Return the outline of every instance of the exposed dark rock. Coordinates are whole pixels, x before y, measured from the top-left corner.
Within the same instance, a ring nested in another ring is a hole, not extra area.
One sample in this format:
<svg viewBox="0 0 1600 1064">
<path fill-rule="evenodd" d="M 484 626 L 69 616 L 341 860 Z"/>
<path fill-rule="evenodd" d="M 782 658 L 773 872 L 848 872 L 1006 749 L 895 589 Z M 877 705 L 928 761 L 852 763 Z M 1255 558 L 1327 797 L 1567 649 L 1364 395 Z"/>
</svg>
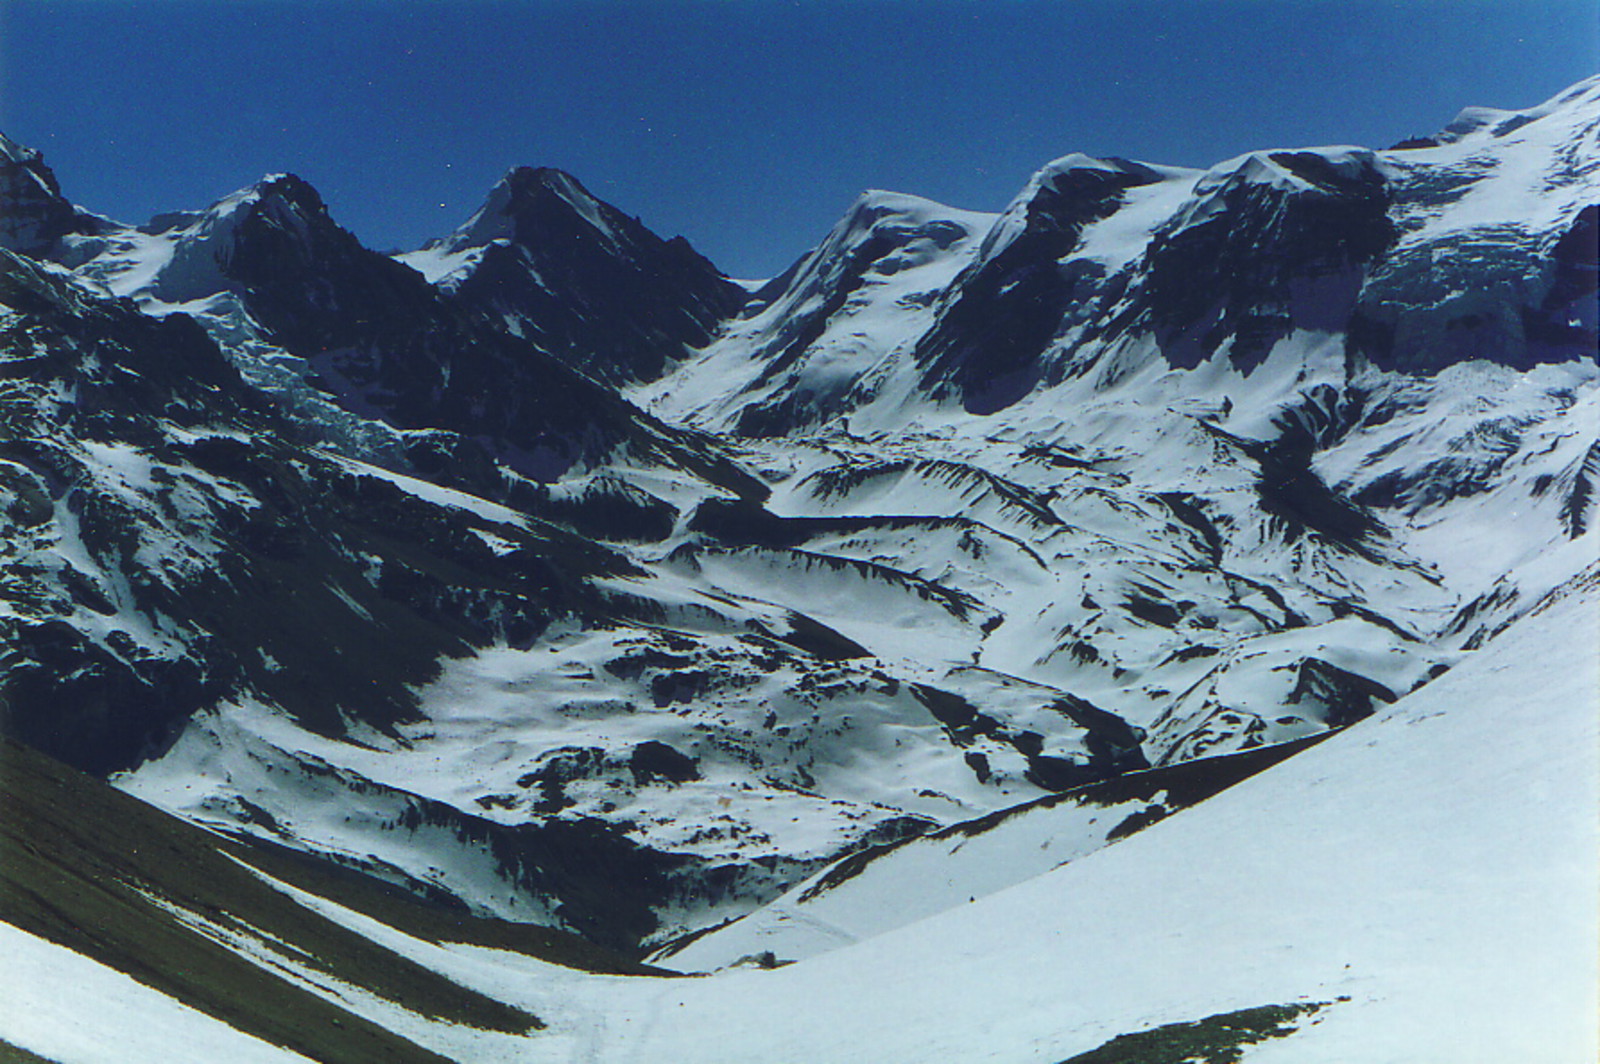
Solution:
<svg viewBox="0 0 1600 1064">
<path fill-rule="evenodd" d="M 270 698 L 311 730 L 338 735 L 352 719 L 382 730 L 415 714 L 415 686 L 430 678 L 440 658 L 491 642 L 528 645 L 556 615 L 599 612 L 583 582 L 589 575 L 630 569 L 618 556 L 554 527 L 515 528 L 427 502 L 391 483 L 298 448 L 296 431 L 252 390 L 204 332 L 187 316 L 146 317 L 124 302 L 103 299 L 25 259 L 0 250 L 0 303 L 14 311 L 0 331 L 0 349 L 29 357 L 0 359 L 0 379 L 12 384 L 0 398 L 4 481 L 15 495 L 11 507 L 49 536 L 76 535 L 93 566 L 120 577 L 123 592 L 88 570 L 66 578 L 49 552 L 7 563 L 12 590 L 37 601 L 36 621 L 12 620 L 0 676 L 6 730 L 75 765 L 102 772 L 129 767 L 160 746 L 192 712 L 230 692 L 248 690 Z M 90 447 L 148 468 L 142 488 L 97 479 Z M 103 644 L 69 621 L 79 605 L 116 620 Z M 153 618 L 185 651 L 139 644 L 123 628 L 149 626 Z M 505 547 L 496 554 L 474 530 L 486 526 Z M 55 495 L 74 529 L 58 528 Z"/>
<path fill-rule="evenodd" d="M 679 511 L 669 503 L 619 479 L 603 476 L 592 479 L 580 492 L 555 498 L 548 497 L 530 507 L 531 511 L 558 522 L 590 538 L 613 541 L 657 542 L 669 537 L 675 526 Z M 515 501 L 517 495 L 511 494 L 507 501 Z"/>
<path fill-rule="evenodd" d="M 549 354 L 595 379 L 613 382 L 654 379 L 691 349 L 707 343 L 721 322 L 745 304 L 747 292 L 727 279 L 680 237 L 664 241 L 643 225 L 590 195 L 573 177 L 556 169 L 523 167 L 512 171 L 492 190 L 487 203 L 463 229 L 439 244 L 443 250 L 484 249 L 477 263 L 449 286 L 450 301 L 501 328 L 507 322 Z"/>
<path fill-rule="evenodd" d="M 1077 244 L 1085 225 L 1113 213 L 1126 189 L 1156 181 L 1159 175 L 1142 165 L 1115 159 L 1106 164 L 1091 160 L 1080 166 L 1070 166 L 1041 175 L 1032 198 L 1023 206 L 1024 226 L 1014 240 L 993 254 L 983 248 L 977 261 L 957 278 L 933 328 L 919 341 L 914 357 L 923 370 L 923 381 L 937 392 L 950 388 L 968 410 L 982 415 L 1004 408 L 1028 393 L 1044 374 L 1040 359 L 1072 305 L 1085 300 L 1103 278 L 1083 263 L 1060 265 Z"/>
<path fill-rule="evenodd" d="M 1214 1015 L 1198 1021 L 1169 1024 L 1139 1032 L 1120 1035 L 1092 1050 L 1074 1055 L 1060 1064 L 1231 1064 L 1237 1064 L 1244 1059 L 1244 1047 L 1293 1035 L 1304 1017 L 1312 1016 L 1329 1006 L 1329 1002 L 1262 1006 Z"/>
<path fill-rule="evenodd" d="M 422 468 L 439 469 L 451 457 L 466 457 L 467 468 L 454 464 L 450 475 L 481 491 L 490 459 L 536 482 L 553 480 L 577 465 L 595 463 L 625 443 L 658 461 L 686 468 L 742 495 L 760 496 L 766 489 L 732 463 L 706 438 L 659 424 L 606 387 L 585 377 L 533 341 L 508 332 L 502 323 L 468 313 L 406 266 L 367 249 L 333 221 L 316 190 L 294 175 L 279 175 L 212 209 L 175 248 L 174 259 L 193 263 L 161 283 L 199 285 L 195 292 L 164 291 L 164 298 L 191 298 L 224 288 L 235 293 L 268 339 L 310 362 L 322 384 L 346 410 L 407 430 L 447 430 L 461 439 L 416 437 L 408 456 Z"/>
<path fill-rule="evenodd" d="M 700 773 L 694 759 L 667 744 L 657 741 L 648 741 L 635 746 L 630 756 L 629 766 L 636 786 L 658 781 L 681 783 L 699 779 Z"/>
<path fill-rule="evenodd" d="M 1027 769 L 1024 777 L 1036 786 L 1049 791 L 1063 791 L 1104 778 L 1104 773 L 1090 765 L 1067 758 L 1035 753 L 1027 757 Z"/>
<path fill-rule="evenodd" d="M 968 746 L 977 736 L 997 735 L 1001 726 L 999 720 L 981 713 L 967 700 L 959 695 L 926 685 L 912 684 L 910 691 L 946 729 L 952 741 L 961 746 Z"/>
<path fill-rule="evenodd" d="M 1600 205 L 1586 205 L 1552 248 L 1550 255 L 1551 274 L 1549 286 L 1538 306 L 1523 306 L 1523 330 L 1529 349 L 1526 359 L 1527 364 L 1583 359 L 1600 359 Z"/>
<path fill-rule="evenodd" d="M 1600 480 L 1600 439 L 1591 444 L 1577 468 L 1571 472 L 1570 484 L 1562 501 L 1560 517 L 1569 539 L 1577 539 L 1590 527 L 1596 495 L 1596 485 Z"/>
<path fill-rule="evenodd" d="M 221 695 L 220 685 L 195 660 L 142 654 L 116 655 L 60 619 L 32 625 L 7 619 L 0 631 L 0 731 L 42 752 L 99 775 L 127 767 L 159 746 L 195 708 Z"/>
<path fill-rule="evenodd" d="M 100 220 L 79 212 L 62 194 L 56 177 L 39 152 L 16 144 L 0 133 L 0 248 L 35 257 L 45 256 L 55 248 L 62 237 L 75 232 L 94 232 L 103 224 Z"/>
<path fill-rule="evenodd" d="M 1009 745 L 1027 760 L 1026 779 L 1047 790 L 1062 791 L 1124 772 L 1149 766 L 1140 747 L 1143 733 L 1115 715 L 1073 696 L 1064 696 L 1051 707 L 1085 731 L 1084 743 L 1090 754 L 1087 762 L 1044 753 L 1044 737 L 1036 731 L 1010 729 L 997 719 L 980 711 L 962 696 L 923 684 L 912 684 L 911 692 L 945 728 L 952 742 L 965 748 L 981 737 Z M 989 763 L 982 753 L 968 751 L 966 761 L 982 779 Z"/>
<path fill-rule="evenodd" d="M 1440 146 L 1440 141 L 1433 136 L 1413 136 L 1401 140 L 1392 145 L 1388 150 L 1394 151 L 1401 150 L 1415 150 Z"/>
<path fill-rule="evenodd" d="M 1331 728 L 1342 727 L 1370 716 L 1375 711 L 1375 703 L 1390 704 L 1399 696 L 1387 687 L 1369 678 L 1338 667 L 1322 659 L 1307 657 L 1293 666 L 1296 676 L 1296 683 L 1286 702 L 1301 707 L 1301 713 L 1310 712 L 1324 725 Z"/>
<path fill-rule="evenodd" d="M 1145 622 L 1163 627 L 1172 628 L 1180 621 L 1183 613 L 1170 603 L 1133 595 L 1127 597 L 1121 605 L 1129 613 Z"/>
<path fill-rule="evenodd" d="M 1276 343 L 1295 329 L 1344 330 L 1368 270 L 1394 241 L 1397 234 L 1388 214 L 1391 194 L 1371 155 L 1355 155 L 1337 164 L 1314 152 L 1279 152 L 1246 158 L 1234 173 L 1222 176 L 1196 192 L 1197 204 L 1154 235 L 1141 264 L 1142 282 L 1130 291 L 1130 305 L 1111 326 L 1114 333 L 1138 327 L 1152 330 L 1168 363 L 1185 368 L 1199 365 L 1227 344 L 1229 359 L 1246 373 L 1260 363 Z M 1276 167 L 1292 176 L 1290 183 L 1259 179 L 1256 171 Z M 1285 187 L 1297 179 L 1303 186 Z"/>
<path fill-rule="evenodd" d="M 821 660 L 828 661 L 839 661 L 872 657 L 869 650 L 830 627 L 804 614 L 791 611 L 785 617 L 787 627 L 785 631 L 768 633 L 773 637 Z"/>
<path fill-rule="evenodd" d="M 1143 730 L 1132 725 L 1118 716 L 1075 696 L 1067 695 L 1056 700 L 1050 707 L 1086 731 L 1085 743 L 1090 755 L 1089 764 L 1102 778 L 1149 767 L 1141 746 L 1145 735 Z"/>
<path fill-rule="evenodd" d="M 656 707 L 661 708 L 678 703 L 691 703 L 704 694 L 714 679 L 713 673 L 704 669 L 684 669 L 657 673 L 651 677 L 650 686 L 652 701 Z"/>
<path fill-rule="evenodd" d="M 564 791 L 564 785 L 575 780 L 591 778 L 603 771 L 605 760 L 604 751 L 596 747 L 567 747 L 550 751 L 543 755 L 539 767 L 517 779 L 517 785 L 524 788 L 538 787 L 542 797 L 534 804 L 534 811 L 543 814 L 555 813 L 574 804 Z"/>
<path fill-rule="evenodd" d="M 1600 340 L 1596 292 L 1600 236 L 1600 209 L 1591 204 L 1581 210 L 1564 232 L 1544 247 L 1531 240 L 1519 225 L 1484 225 L 1421 244 L 1390 257 L 1363 288 L 1347 339 L 1347 351 L 1379 367 L 1426 375 L 1456 363 L 1480 358 L 1521 370 L 1543 363 L 1596 358 Z"/>
<path fill-rule="evenodd" d="M 1369 550 L 1366 542 L 1382 533 L 1382 525 L 1355 499 L 1348 498 L 1328 486 L 1311 467 L 1317 437 L 1300 422 L 1292 419 L 1278 423 L 1280 435 L 1269 441 L 1243 439 L 1203 422 L 1204 429 L 1254 459 L 1260 465 L 1256 486 L 1263 510 L 1277 520 L 1280 534 L 1290 542 L 1311 531 L 1329 543 L 1357 552 Z"/>
<path fill-rule="evenodd" d="M 1213 566 L 1221 564 L 1223 544 L 1221 534 L 1212 521 L 1205 515 L 1203 501 L 1179 492 L 1166 492 L 1157 496 L 1179 521 L 1193 529 L 1203 542 L 1208 560 Z"/>
</svg>

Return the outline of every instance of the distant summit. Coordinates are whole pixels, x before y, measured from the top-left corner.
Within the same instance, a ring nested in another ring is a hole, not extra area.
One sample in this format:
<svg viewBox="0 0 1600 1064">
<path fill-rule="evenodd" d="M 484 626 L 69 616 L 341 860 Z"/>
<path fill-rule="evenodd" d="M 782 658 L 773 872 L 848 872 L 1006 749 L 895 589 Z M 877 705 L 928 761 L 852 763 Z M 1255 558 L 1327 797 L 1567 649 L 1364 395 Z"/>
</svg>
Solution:
<svg viewBox="0 0 1600 1064">
<path fill-rule="evenodd" d="M 40 152 L 17 144 L 0 133 L 0 247 L 32 256 L 46 255 L 56 248 L 60 239 L 70 233 L 95 231 L 103 221 L 77 209 L 62 196 L 55 174 L 45 162 Z"/>
<path fill-rule="evenodd" d="M 586 230 L 603 239 L 617 240 L 619 227 L 627 221 L 616 211 L 592 196 L 574 177 L 556 168 L 515 167 L 492 188 L 483 206 L 456 232 L 430 245 L 448 253 L 483 246 L 500 239 L 530 247 Z"/>
<path fill-rule="evenodd" d="M 597 379 L 614 383 L 657 379 L 670 364 L 709 342 L 719 323 L 742 305 L 747 294 L 679 238 L 663 240 L 640 223 L 592 196 L 576 179 L 557 169 L 520 167 L 512 171 L 492 188 L 483 206 L 455 233 L 399 260 L 418 269 L 466 310 L 534 341 L 558 359 Z"/>
</svg>

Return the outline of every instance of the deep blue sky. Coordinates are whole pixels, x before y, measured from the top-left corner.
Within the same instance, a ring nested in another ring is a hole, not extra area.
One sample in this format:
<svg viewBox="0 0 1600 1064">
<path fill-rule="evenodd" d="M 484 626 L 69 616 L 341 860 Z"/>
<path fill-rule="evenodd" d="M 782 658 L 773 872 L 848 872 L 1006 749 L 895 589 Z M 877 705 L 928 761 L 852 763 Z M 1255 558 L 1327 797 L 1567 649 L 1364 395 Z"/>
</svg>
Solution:
<svg viewBox="0 0 1600 1064">
<path fill-rule="evenodd" d="M 337 219 L 375 248 L 413 247 L 460 224 L 504 171 L 517 164 L 557 165 L 666 236 L 681 233 L 734 276 L 769 276 L 816 242 L 863 188 L 891 188 L 974 209 L 998 210 L 1041 164 L 1073 150 L 1203 166 L 1253 148 L 1353 142 L 1378 147 L 1441 127 L 1465 104 L 1530 107 L 1600 68 L 1595 0 L 583 0 L 0 0 L 0 130 L 45 152 L 72 200 L 132 223 L 164 210 L 201 206 L 272 171 L 293 170 L 319 187 Z"/>
</svg>

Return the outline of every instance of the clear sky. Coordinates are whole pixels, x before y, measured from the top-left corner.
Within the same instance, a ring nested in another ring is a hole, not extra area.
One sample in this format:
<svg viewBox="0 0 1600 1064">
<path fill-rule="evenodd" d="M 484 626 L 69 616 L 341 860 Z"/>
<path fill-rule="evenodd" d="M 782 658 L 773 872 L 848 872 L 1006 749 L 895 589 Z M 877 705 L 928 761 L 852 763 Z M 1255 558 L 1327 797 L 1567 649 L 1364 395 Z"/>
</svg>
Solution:
<svg viewBox="0 0 1600 1064">
<path fill-rule="evenodd" d="M 1598 0 L 501 0 L 0 0 L 0 130 L 45 153 L 71 199 L 92 210 L 135 223 L 163 210 L 203 206 L 269 172 L 294 171 L 318 187 L 338 220 L 374 248 L 411 248 L 460 224 L 507 168 L 521 164 L 558 166 L 665 236 L 682 234 L 733 276 L 770 276 L 818 241 L 863 188 L 889 188 L 975 209 L 999 210 L 1042 163 L 1073 151 L 1204 166 L 1254 148 L 1350 143 L 1379 147 L 1442 127 L 1465 104 L 1527 108 L 1600 69 Z"/>
</svg>

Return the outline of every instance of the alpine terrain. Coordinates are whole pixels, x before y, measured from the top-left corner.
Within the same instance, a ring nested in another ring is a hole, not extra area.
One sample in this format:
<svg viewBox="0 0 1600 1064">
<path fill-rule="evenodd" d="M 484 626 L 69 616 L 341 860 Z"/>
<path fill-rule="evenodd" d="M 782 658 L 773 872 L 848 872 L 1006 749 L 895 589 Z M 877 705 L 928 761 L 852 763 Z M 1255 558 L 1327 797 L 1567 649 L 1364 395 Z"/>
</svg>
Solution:
<svg viewBox="0 0 1600 1064">
<path fill-rule="evenodd" d="M 780 277 L 738 282 L 553 169 L 514 169 L 455 232 L 396 256 L 364 248 L 304 179 L 279 173 L 208 205 L 126 225 L 74 204 L 38 152 L 0 136 L 0 981 L 0 1061 L 516 1061 L 1101 1063 L 1596 1060 L 1600 995 L 1600 512 L 1600 77 L 1525 112 L 1469 108 L 1439 133 L 1393 146 L 1261 150 L 1199 170 L 1071 154 L 1042 167 L 998 215 L 872 190 Z"/>
</svg>

